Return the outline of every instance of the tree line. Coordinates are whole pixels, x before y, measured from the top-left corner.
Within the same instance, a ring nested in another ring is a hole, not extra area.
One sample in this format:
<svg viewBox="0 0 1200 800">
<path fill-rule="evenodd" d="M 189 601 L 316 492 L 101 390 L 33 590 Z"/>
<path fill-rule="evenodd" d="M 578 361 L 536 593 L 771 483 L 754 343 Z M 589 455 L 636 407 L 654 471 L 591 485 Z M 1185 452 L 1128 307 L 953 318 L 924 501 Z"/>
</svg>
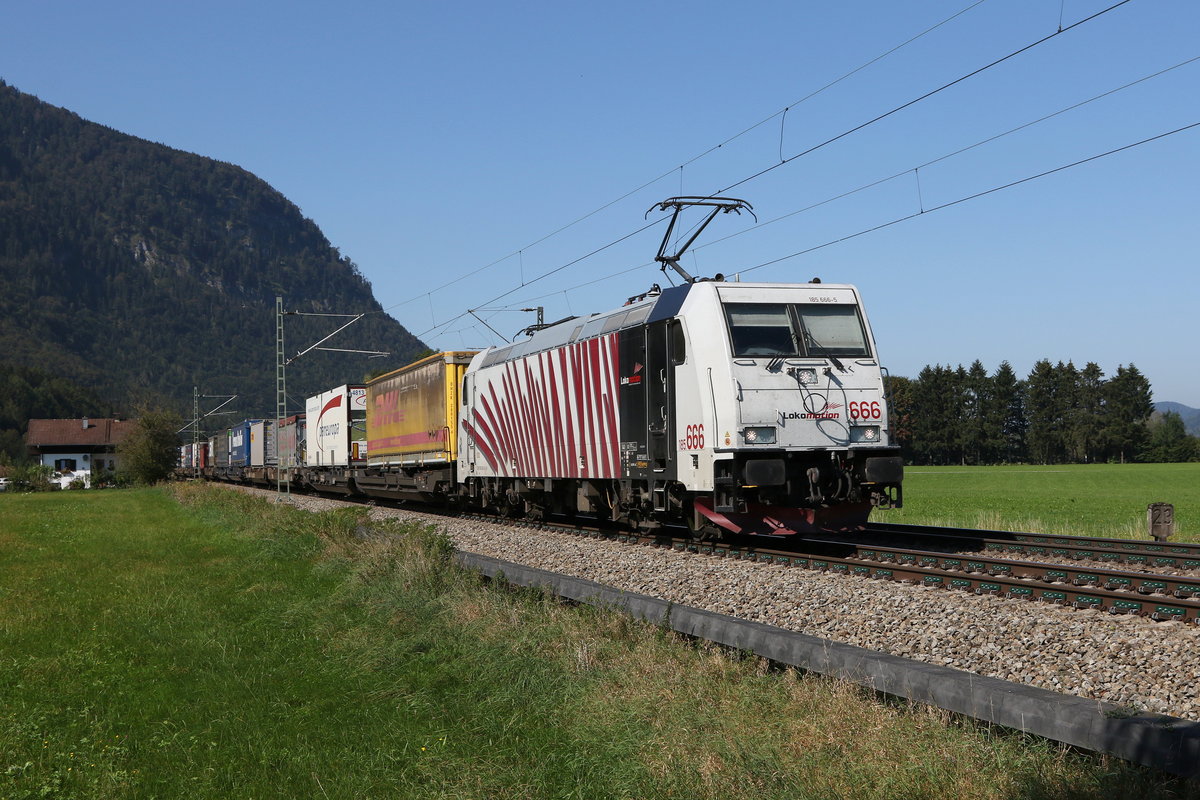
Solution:
<svg viewBox="0 0 1200 800">
<path fill-rule="evenodd" d="M 1133 364 L 1120 366 L 1110 378 L 1091 361 L 1080 370 L 1071 362 L 1054 364 L 1044 359 L 1036 363 L 1027 377 L 1021 380 L 1006 360 L 990 375 L 978 359 L 970 367 L 926 366 L 915 379 L 891 376 L 887 380 L 892 429 L 908 463 L 929 465 L 1033 463 L 1046 464 L 1151 461 L 1187 461 L 1200 459 L 1200 439 L 1187 435 L 1181 417 L 1175 413 L 1155 414 L 1150 383 Z"/>
</svg>

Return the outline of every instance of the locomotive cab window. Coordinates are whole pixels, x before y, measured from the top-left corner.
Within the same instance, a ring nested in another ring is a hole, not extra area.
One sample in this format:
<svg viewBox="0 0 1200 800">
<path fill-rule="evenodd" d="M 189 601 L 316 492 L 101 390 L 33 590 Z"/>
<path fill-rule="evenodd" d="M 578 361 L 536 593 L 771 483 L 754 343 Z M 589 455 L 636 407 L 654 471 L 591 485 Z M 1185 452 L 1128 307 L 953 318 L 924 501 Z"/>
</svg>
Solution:
<svg viewBox="0 0 1200 800">
<path fill-rule="evenodd" d="M 864 329 L 857 306 L 849 304 L 824 305 L 812 304 L 745 303 L 726 303 L 725 309 L 734 355 L 738 357 L 779 357 L 870 356 Z"/>
<path fill-rule="evenodd" d="M 687 354 L 686 339 L 684 334 L 682 322 L 676 319 L 671 322 L 670 328 L 672 363 L 677 366 L 686 363 Z"/>
<path fill-rule="evenodd" d="M 865 332 L 857 307 L 853 305 L 795 305 L 794 309 L 804 333 L 805 350 L 809 356 L 828 356 L 868 357 L 870 353 L 866 341 Z"/>
</svg>

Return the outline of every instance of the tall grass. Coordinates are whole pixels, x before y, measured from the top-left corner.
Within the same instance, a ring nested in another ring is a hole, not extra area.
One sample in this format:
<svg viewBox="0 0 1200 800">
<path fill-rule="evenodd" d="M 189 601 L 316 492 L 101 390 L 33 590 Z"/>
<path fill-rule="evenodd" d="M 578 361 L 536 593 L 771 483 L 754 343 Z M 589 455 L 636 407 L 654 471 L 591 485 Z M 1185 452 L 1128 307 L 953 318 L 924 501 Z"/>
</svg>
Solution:
<svg viewBox="0 0 1200 800">
<path fill-rule="evenodd" d="M 760 660 L 681 640 L 673 634 L 608 611 L 565 605 L 534 592 L 505 590 L 451 566 L 449 542 L 433 528 L 368 525 L 360 510 L 310 514 L 224 490 L 189 486 L 176 490 L 177 499 L 162 491 L 9 497 L 0 504 L 0 798 L 71 797 L 753 798 L 1036 797 L 1185 796 L 1187 786 L 1114 761 L 1080 754 L 1024 735 L 978 726 L 935 710 L 882 700 L 852 686 L 791 671 L 775 672 Z"/>
</svg>

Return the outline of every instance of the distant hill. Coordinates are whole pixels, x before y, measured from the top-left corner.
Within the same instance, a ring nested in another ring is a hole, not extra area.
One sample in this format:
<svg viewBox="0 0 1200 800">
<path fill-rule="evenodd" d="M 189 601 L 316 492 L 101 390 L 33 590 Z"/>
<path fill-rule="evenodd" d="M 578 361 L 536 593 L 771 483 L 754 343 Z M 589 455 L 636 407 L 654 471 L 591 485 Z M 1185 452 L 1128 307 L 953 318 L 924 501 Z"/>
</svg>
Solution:
<svg viewBox="0 0 1200 800">
<path fill-rule="evenodd" d="M 1183 421 L 1187 434 L 1194 436 L 1200 436 L 1200 409 L 1192 408 L 1179 403 L 1171 402 L 1155 402 L 1155 411 L 1160 413 L 1171 412 L 1179 414 Z"/>
<path fill-rule="evenodd" d="M 238 167 L 126 135 L 45 103 L 0 81 L 0 350 L 0 363 L 66 376 L 128 414 L 138 403 L 163 403 L 190 418 L 194 385 L 209 394 L 239 393 L 238 413 L 248 416 L 275 413 L 275 296 L 283 294 L 286 309 L 335 313 L 382 312 L 368 282 L 296 206 L 262 180 Z M 366 372 L 405 363 L 426 347 L 386 313 L 372 313 L 328 346 L 392 352 L 387 362 L 315 351 L 288 369 L 288 392 L 302 406 L 304 397 L 342 383 L 359 381 Z M 315 341 L 339 324 L 328 318 L 287 317 L 285 332 L 289 353 Z"/>
</svg>

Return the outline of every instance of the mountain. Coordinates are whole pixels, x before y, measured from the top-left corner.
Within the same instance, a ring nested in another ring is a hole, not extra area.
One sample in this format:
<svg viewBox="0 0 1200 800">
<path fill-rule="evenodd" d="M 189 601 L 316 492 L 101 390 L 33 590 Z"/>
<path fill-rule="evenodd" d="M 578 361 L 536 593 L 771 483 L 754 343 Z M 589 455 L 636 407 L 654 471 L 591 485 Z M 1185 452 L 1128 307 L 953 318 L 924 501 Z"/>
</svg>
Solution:
<svg viewBox="0 0 1200 800">
<path fill-rule="evenodd" d="M 387 361 L 316 351 L 287 368 L 291 408 L 303 408 L 303 398 L 342 383 L 360 381 L 365 373 L 407 363 L 426 346 L 385 313 L 355 265 L 330 244 L 313 221 L 275 189 L 242 168 L 126 135 L 49 104 L 0 82 L 0 344 L 0 361 L 14 367 L 33 367 L 69 379 L 128 413 L 141 404 L 166 405 L 190 419 L 194 385 L 204 394 L 240 394 L 233 408 L 243 417 L 275 414 L 276 295 L 283 295 L 286 310 L 343 314 L 369 312 L 366 316 L 327 346 L 391 352 Z M 284 328 L 288 354 L 310 345 L 343 322 L 332 318 L 288 316 Z"/>
<path fill-rule="evenodd" d="M 1179 403 L 1166 401 L 1154 403 L 1155 411 L 1159 413 L 1173 412 L 1179 414 L 1183 421 L 1187 433 L 1192 436 L 1200 436 L 1200 409 L 1192 408 Z"/>
</svg>

